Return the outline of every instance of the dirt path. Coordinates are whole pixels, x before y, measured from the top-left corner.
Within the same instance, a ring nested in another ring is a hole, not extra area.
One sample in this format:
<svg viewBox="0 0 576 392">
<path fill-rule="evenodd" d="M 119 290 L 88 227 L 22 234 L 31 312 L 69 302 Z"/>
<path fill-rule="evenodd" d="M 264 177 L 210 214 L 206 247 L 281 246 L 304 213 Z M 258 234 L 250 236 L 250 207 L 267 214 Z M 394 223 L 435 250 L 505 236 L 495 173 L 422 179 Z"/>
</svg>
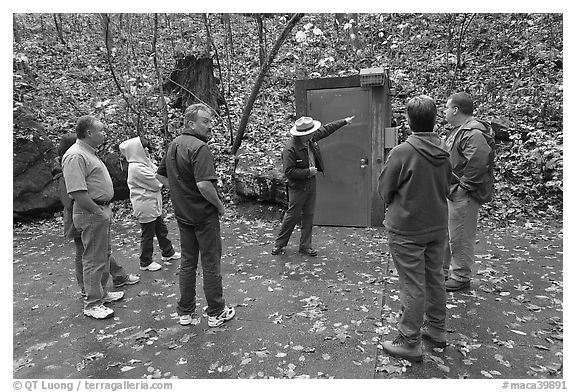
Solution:
<svg viewBox="0 0 576 392">
<path fill-rule="evenodd" d="M 562 235 L 561 224 L 483 229 L 478 236 L 476 276 L 470 291 L 448 295 L 449 348 L 438 350 L 425 346 L 425 362 L 415 365 L 383 355 L 380 341 L 393 336 L 399 309 L 397 281 L 382 229 L 316 227 L 313 239 L 321 256 L 314 259 L 298 256 L 296 245 L 299 233 L 295 233 L 285 255 L 272 257 L 269 252 L 279 222 L 227 218 L 222 225 L 224 244 L 223 275 L 227 302 L 237 307 L 237 318 L 219 328 L 209 329 L 201 316 L 199 325 L 184 327 L 178 326 L 175 305 L 179 294 L 177 281 L 178 263 L 167 265 L 161 271 L 142 274 L 142 282 L 126 289 L 126 299 L 114 304 L 115 318 L 107 321 L 96 321 L 82 316 L 82 304 L 73 275 L 73 245 L 60 237 L 60 221 L 54 220 L 15 227 L 13 242 L 13 374 L 14 378 L 182 378 L 496 378 L 563 378 L 563 318 Z M 130 217 L 117 217 L 114 227 L 113 250 L 119 262 L 131 273 L 138 273 L 138 227 Z M 174 244 L 179 247 L 177 231 L 173 218 L 168 218 Z M 206 305 L 198 282 L 199 308 Z"/>
</svg>

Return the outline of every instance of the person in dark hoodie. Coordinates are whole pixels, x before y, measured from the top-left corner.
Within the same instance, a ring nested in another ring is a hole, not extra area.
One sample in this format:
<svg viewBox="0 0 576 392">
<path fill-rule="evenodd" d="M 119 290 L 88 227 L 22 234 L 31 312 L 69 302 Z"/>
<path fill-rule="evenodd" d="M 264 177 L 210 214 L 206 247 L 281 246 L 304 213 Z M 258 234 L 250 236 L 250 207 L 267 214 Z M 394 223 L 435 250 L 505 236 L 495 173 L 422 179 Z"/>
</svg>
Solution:
<svg viewBox="0 0 576 392">
<path fill-rule="evenodd" d="M 486 123 L 473 117 L 474 106 L 471 96 L 463 91 L 452 95 L 448 98 L 444 112 L 446 121 L 453 127 L 446 137 L 445 143 L 450 155 L 450 159 L 453 169 L 452 183 L 448 201 L 449 221 L 449 245 L 445 251 L 444 272 L 446 279 L 446 291 L 457 291 L 469 287 L 472 273 L 471 268 L 474 262 L 474 248 L 479 210 L 480 205 L 492 199 L 494 155 L 492 147 L 494 139 L 491 127 Z"/>
<path fill-rule="evenodd" d="M 406 107 L 408 122 L 413 134 L 390 152 L 379 179 L 378 190 L 387 207 L 384 224 L 388 232 L 388 240 L 390 251 L 399 276 L 401 305 L 403 310 L 398 323 L 398 336 L 392 341 L 384 341 L 383 348 L 388 354 L 414 361 L 422 361 L 421 338 L 425 338 L 438 347 L 446 347 L 445 319 L 446 315 L 446 297 L 443 272 L 443 260 L 447 239 L 448 217 L 447 198 L 452 171 L 449 156 L 440 137 L 433 131 L 437 112 L 435 102 L 431 97 L 421 95 L 410 100 Z"/>
</svg>

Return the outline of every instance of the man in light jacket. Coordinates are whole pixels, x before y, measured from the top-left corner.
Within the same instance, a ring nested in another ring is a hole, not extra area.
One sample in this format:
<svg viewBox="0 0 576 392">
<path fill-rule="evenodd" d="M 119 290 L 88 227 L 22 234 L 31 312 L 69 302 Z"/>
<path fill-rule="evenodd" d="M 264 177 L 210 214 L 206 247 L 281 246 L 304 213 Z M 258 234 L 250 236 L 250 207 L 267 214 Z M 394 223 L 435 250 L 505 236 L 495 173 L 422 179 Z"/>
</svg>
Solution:
<svg viewBox="0 0 576 392">
<path fill-rule="evenodd" d="M 175 251 L 168 237 L 168 230 L 162 216 L 162 197 L 161 192 L 162 184 L 156 177 L 157 166 L 152 162 L 148 153 L 145 148 L 149 145 L 149 141 L 142 137 L 135 137 L 121 143 L 119 147 L 121 152 L 128 162 L 128 176 L 127 181 L 130 191 L 130 198 L 133 208 L 133 212 L 141 227 L 140 254 L 140 269 L 144 271 L 156 271 L 161 269 L 161 264 L 152 260 L 154 235 L 157 239 L 162 253 L 162 262 L 180 258 L 181 254 Z"/>
</svg>

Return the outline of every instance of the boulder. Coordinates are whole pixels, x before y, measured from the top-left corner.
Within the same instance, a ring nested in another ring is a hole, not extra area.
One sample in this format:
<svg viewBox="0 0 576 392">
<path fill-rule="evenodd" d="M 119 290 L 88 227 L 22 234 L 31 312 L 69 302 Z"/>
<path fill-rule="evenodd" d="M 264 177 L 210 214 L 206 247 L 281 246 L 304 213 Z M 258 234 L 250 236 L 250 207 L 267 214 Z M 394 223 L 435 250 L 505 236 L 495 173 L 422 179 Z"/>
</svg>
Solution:
<svg viewBox="0 0 576 392">
<path fill-rule="evenodd" d="M 63 206 L 60 201 L 58 191 L 58 185 L 53 179 L 52 170 L 56 164 L 58 140 L 50 140 L 42 125 L 35 120 L 33 114 L 28 110 L 20 106 L 15 108 L 13 116 L 14 129 L 13 136 L 13 218 L 17 220 L 44 216 L 62 210 Z M 109 171 L 114 185 L 114 200 L 121 200 L 129 197 L 129 190 L 126 182 L 128 165 L 123 156 L 118 152 L 110 152 L 103 155 L 102 159 Z"/>
<path fill-rule="evenodd" d="M 111 176 L 114 188 L 114 195 L 113 200 L 123 200 L 129 198 L 129 189 L 127 184 L 128 164 L 124 157 L 118 152 L 109 152 L 100 156 L 105 164 Z"/>
<path fill-rule="evenodd" d="M 271 152 L 252 152 L 248 153 L 242 153 L 238 155 L 234 176 L 234 184 L 236 195 L 245 200 L 253 200 L 261 202 L 267 202 L 287 205 L 287 192 L 280 154 Z"/>
<path fill-rule="evenodd" d="M 57 153 L 54 145 L 44 130 L 43 126 L 34 120 L 32 113 L 20 107 L 13 111 L 13 123 L 15 129 L 13 143 L 13 211 L 16 218 L 22 215 L 35 215 L 45 212 L 53 212 L 62 208 L 58 195 L 57 184 L 53 183 L 52 171 Z"/>
</svg>

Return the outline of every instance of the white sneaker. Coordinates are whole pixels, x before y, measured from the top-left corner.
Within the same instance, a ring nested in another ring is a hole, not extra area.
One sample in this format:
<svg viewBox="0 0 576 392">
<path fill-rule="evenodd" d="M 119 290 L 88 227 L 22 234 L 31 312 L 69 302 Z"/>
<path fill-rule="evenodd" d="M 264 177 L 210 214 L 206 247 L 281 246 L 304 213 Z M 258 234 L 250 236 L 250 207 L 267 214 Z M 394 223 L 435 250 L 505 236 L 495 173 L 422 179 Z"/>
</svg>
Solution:
<svg viewBox="0 0 576 392">
<path fill-rule="evenodd" d="M 217 316 L 209 316 L 208 319 L 208 326 L 211 327 L 217 327 L 221 325 L 225 322 L 231 319 L 235 316 L 235 309 L 232 307 L 225 306 L 225 307 L 221 313 Z"/>
<path fill-rule="evenodd" d="M 184 325 L 183 326 L 192 324 L 193 320 L 193 319 L 192 315 L 188 314 L 189 315 L 180 315 L 179 317 L 179 321 L 180 325 Z"/>
<path fill-rule="evenodd" d="M 114 315 L 114 311 L 111 309 L 103 305 L 98 305 L 86 309 L 85 308 L 83 312 L 85 316 L 91 317 L 95 319 L 106 319 L 111 317 Z"/>
<path fill-rule="evenodd" d="M 163 256 L 161 257 L 162 261 L 167 261 L 172 260 L 179 259 L 181 258 L 181 254 L 180 252 L 176 252 L 171 256 L 166 256 L 168 257 Z"/>
<path fill-rule="evenodd" d="M 106 303 L 108 303 L 120 300 L 121 299 L 124 297 L 124 292 L 122 291 L 118 291 L 116 292 L 108 292 L 106 296 L 106 297 L 103 298 L 103 302 Z"/>
<path fill-rule="evenodd" d="M 153 261 L 152 263 L 146 266 L 140 266 L 140 270 L 147 271 L 156 271 L 161 269 L 162 267 L 163 266 L 158 263 Z"/>
</svg>

